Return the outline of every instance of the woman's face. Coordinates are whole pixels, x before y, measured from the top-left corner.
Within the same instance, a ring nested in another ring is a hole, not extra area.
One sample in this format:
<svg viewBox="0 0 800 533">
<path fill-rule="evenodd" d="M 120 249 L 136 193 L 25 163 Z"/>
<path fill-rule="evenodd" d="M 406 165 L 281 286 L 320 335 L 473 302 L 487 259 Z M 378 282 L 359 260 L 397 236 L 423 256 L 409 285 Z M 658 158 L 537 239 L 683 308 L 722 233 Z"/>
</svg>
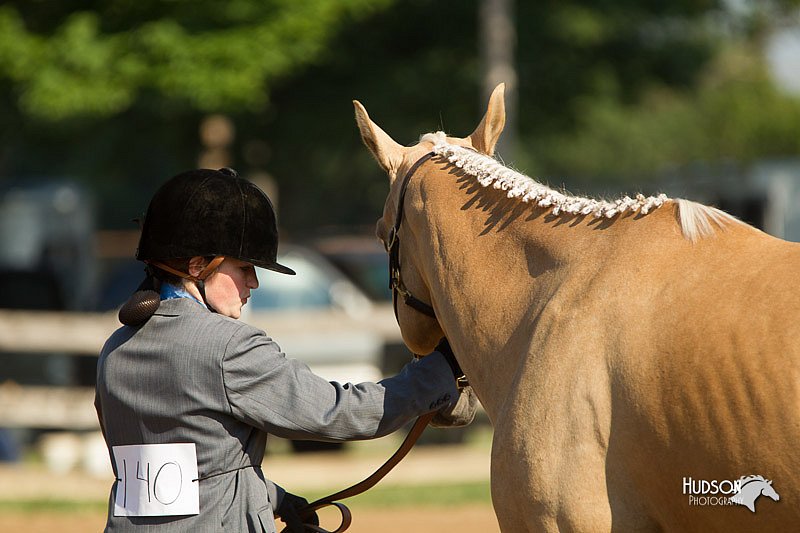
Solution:
<svg viewBox="0 0 800 533">
<path fill-rule="evenodd" d="M 250 263 L 231 258 L 226 258 L 212 275 L 205 280 L 205 290 L 207 301 L 218 313 L 236 319 L 240 317 L 242 307 L 250 296 L 250 290 L 258 287 L 259 285 L 254 266 Z"/>
</svg>

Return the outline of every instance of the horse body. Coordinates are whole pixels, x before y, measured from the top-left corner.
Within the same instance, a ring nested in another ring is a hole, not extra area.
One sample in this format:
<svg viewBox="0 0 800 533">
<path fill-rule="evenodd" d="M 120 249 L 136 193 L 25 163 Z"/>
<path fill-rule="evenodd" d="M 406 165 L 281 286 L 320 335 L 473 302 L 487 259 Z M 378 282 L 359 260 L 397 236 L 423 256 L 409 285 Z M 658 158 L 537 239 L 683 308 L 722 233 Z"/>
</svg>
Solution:
<svg viewBox="0 0 800 533">
<path fill-rule="evenodd" d="M 733 221 L 718 222 L 713 234 L 693 240 L 682 233 L 680 204 L 670 201 L 650 213 L 630 212 L 607 218 L 553 213 L 551 208 L 530 206 L 496 188 L 484 188 L 444 158 L 436 157 L 422 166 L 407 188 L 400 263 L 406 284 L 416 297 L 431 303 L 438 318 L 430 319 L 400 304 L 399 319 L 405 342 L 418 353 L 428 353 L 445 332 L 493 425 L 492 499 L 502 531 L 607 531 L 778 528 L 800 523 L 800 506 L 767 504 L 755 515 L 738 506 L 691 507 L 682 491 L 682 479 L 738 479 L 742 474 L 757 472 L 774 479 L 785 502 L 800 500 L 800 480 L 793 479 L 800 465 L 798 410 L 800 303 L 791 288 L 800 276 L 800 248 Z M 392 178 L 392 188 L 378 233 L 384 240 L 397 206 L 399 176 L 434 145 L 428 140 L 408 149 L 393 145 L 364 113 L 358 120 L 365 141 Z M 446 140 L 490 153 L 503 124 L 497 117 L 498 102 L 494 95 L 487 116 L 470 138 Z"/>
</svg>

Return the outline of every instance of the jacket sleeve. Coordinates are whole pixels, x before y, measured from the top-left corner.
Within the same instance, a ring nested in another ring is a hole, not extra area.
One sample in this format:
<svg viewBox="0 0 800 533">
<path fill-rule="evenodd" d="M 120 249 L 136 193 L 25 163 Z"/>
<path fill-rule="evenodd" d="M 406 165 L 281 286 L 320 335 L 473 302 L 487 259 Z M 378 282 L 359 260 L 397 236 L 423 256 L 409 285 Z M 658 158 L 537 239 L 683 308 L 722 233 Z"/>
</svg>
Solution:
<svg viewBox="0 0 800 533">
<path fill-rule="evenodd" d="M 339 441 L 375 438 L 391 433 L 413 418 L 448 405 L 458 397 L 456 385 L 452 372 L 441 354 L 435 353 L 406 365 L 398 375 L 374 383 L 344 384 L 329 382 L 315 374 L 302 362 L 286 357 L 277 344 L 262 331 L 249 327 L 241 327 L 231 338 L 222 361 L 223 379 L 229 407 L 233 416 L 253 426 L 283 438 Z"/>
<path fill-rule="evenodd" d="M 270 502 L 273 511 L 279 508 L 284 496 L 286 492 L 281 486 L 268 479 L 265 479 L 268 493 L 268 498 Z"/>
</svg>

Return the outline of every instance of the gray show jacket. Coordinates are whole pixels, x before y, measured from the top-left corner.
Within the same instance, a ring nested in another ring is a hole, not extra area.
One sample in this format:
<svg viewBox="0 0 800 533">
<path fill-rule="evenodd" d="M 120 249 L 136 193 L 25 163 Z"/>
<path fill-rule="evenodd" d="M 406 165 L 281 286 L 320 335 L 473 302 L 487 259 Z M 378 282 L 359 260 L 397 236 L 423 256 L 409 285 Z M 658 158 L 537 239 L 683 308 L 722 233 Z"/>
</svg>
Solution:
<svg viewBox="0 0 800 533">
<path fill-rule="evenodd" d="M 242 322 L 212 313 L 195 301 L 183 298 L 162 301 L 158 312 L 139 328 L 121 327 L 107 340 L 98 361 L 95 403 L 115 472 L 112 446 L 142 444 L 195 443 L 199 476 L 199 514 L 190 516 L 138 517 L 112 516 L 117 484 L 112 485 L 106 531 L 199 532 L 275 532 L 273 510 L 278 506 L 284 490 L 265 478 L 261 468 L 268 433 L 285 438 L 339 441 L 376 438 L 394 431 L 415 417 L 446 405 L 458 397 L 454 376 L 443 356 L 436 353 L 409 364 L 397 375 L 376 383 L 342 384 L 321 379 L 303 363 L 286 357 L 266 333 Z"/>
</svg>

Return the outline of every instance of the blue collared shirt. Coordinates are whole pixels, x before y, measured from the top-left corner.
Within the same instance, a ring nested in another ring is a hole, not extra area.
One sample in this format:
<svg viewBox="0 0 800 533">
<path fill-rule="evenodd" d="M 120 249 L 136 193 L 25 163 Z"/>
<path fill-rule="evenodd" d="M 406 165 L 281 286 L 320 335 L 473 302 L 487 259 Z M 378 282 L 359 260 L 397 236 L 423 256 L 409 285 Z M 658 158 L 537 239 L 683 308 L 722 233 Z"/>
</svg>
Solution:
<svg viewBox="0 0 800 533">
<path fill-rule="evenodd" d="M 166 300 L 180 298 L 189 298 L 203 305 L 205 305 L 202 302 L 192 295 L 181 286 L 177 286 L 169 283 L 161 283 L 160 296 L 161 300 Z"/>
</svg>

